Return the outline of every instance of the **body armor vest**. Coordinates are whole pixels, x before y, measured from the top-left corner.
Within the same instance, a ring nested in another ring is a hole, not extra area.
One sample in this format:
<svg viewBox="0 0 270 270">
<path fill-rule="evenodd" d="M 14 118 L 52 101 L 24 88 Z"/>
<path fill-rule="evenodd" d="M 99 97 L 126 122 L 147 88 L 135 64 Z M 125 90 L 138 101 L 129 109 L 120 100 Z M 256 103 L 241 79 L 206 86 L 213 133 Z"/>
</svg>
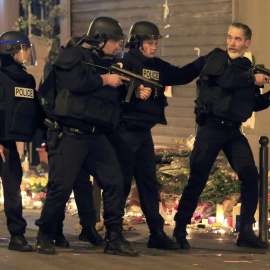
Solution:
<svg viewBox="0 0 270 270">
<path fill-rule="evenodd" d="M 37 109 L 35 101 L 36 95 L 34 78 L 30 75 L 26 73 L 18 73 L 19 77 L 18 80 L 14 79 L 14 74 L 2 68 L 0 70 L 0 126 L 1 124 L 0 133 L 0 141 L 22 141 L 27 142 L 31 141 L 33 135 L 36 129 Z"/>
<path fill-rule="evenodd" d="M 258 87 L 254 86 L 254 85 L 230 88 L 224 88 L 216 84 L 216 76 L 220 76 L 226 68 L 226 72 L 232 74 L 242 74 L 248 79 L 249 74 L 245 75 L 250 67 L 251 62 L 245 58 L 241 58 L 228 61 L 228 57 L 227 52 L 221 51 L 217 53 L 218 57 L 211 61 L 211 65 L 205 66 L 203 73 L 197 83 L 197 91 L 199 103 L 203 104 L 204 108 L 217 117 L 237 122 L 244 122 L 251 117 L 255 104 L 255 94 L 259 92 Z"/>
<path fill-rule="evenodd" d="M 87 131 L 85 129 L 89 123 L 97 125 L 103 127 L 111 128 L 115 128 L 118 124 L 120 115 L 119 100 L 116 90 L 106 86 L 92 93 L 86 94 L 75 94 L 67 90 L 63 90 L 58 93 L 55 100 L 55 106 L 53 114 L 58 119 L 65 124 Z M 84 125 L 78 121 L 78 120 L 84 122 Z"/>
<path fill-rule="evenodd" d="M 167 124 L 164 113 L 164 107 L 168 106 L 164 92 L 164 88 L 153 89 L 149 99 L 143 101 L 135 97 L 135 91 L 129 105 L 125 107 L 122 115 L 122 119 L 127 122 L 136 122 L 136 125 L 144 127 L 146 126 L 152 127 L 158 123 L 165 125 Z M 150 64 L 146 65 L 143 61 L 143 59 L 148 59 L 134 49 L 130 52 L 126 53 L 122 62 L 124 63 L 124 68 L 130 69 L 132 66 L 131 71 L 149 79 L 153 79 L 162 84 L 163 84 L 162 69 L 161 71 L 160 65 L 154 65 L 154 59 L 149 60 Z M 128 66 L 125 66 L 126 62 L 128 63 Z M 139 85 L 136 85 L 135 88 L 136 89 Z M 156 61 L 158 62 L 158 58 Z"/>
<path fill-rule="evenodd" d="M 71 47 L 73 48 L 64 49 L 63 55 L 60 55 L 56 62 L 53 65 L 53 70 L 39 90 L 39 94 L 48 102 L 47 108 L 47 114 L 52 116 L 52 118 L 59 121 L 65 125 L 77 128 L 85 132 L 88 132 L 90 127 L 89 124 L 92 124 L 107 128 L 115 128 L 119 122 L 120 114 L 120 103 L 118 94 L 116 89 L 108 86 L 101 87 L 99 90 L 82 93 L 77 93 L 69 91 L 69 86 L 65 84 L 63 76 L 57 77 L 58 68 L 68 70 L 72 75 L 72 68 L 76 65 L 82 65 L 86 76 L 93 74 L 99 74 L 95 68 L 85 64 L 82 62 L 95 62 L 92 58 L 90 53 L 84 53 L 83 49 L 76 47 Z M 77 54 L 77 58 L 73 60 L 74 54 Z M 51 86 L 48 89 L 45 85 Z M 66 49 L 68 53 L 64 53 Z M 48 111 L 50 107 L 51 112 Z"/>
</svg>

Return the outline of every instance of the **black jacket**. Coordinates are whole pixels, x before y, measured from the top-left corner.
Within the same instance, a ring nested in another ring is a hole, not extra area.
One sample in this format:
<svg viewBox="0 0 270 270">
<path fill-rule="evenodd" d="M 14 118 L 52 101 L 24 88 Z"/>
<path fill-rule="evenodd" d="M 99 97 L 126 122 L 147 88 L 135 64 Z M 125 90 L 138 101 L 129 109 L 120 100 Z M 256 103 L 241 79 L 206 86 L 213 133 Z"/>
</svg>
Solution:
<svg viewBox="0 0 270 270">
<path fill-rule="evenodd" d="M 35 88 L 35 81 L 32 75 L 28 74 L 23 66 L 17 63 L 11 58 L 7 61 L 3 61 L 0 69 L 0 142 L 7 141 L 23 141 L 27 142 L 31 141 L 34 134 L 42 116 L 41 113 L 41 108 Z"/>
<path fill-rule="evenodd" d="M 166 97 L 164 95 L 165 86 L 182 85 L 190 82 L 198 76 L 205 62 L 205 57 L 201 57 L 189 64 L 181 68 L 172 65 L 157 57 L 151 58 L 146 57 L 137 49 L 132 49 L 127 53 L 126 53 L 121 61 L 124 68 L 149 79 L 155 80 L 164 86 L 162 89 L 158 89 L 157 93 L 153 90 L 149 99 L 145 100 L 137 99 L 134 93 L 130 103 L 124 105 L 122 115 L 122 121 L 124 121 L 139 126 L 151 128 L 158 123 L 166 125 L 167 123 L 164 112 L 164 108 L 168 105 Z"/>
<path fill-rule="evenodd" d="M 53 69 L 44 83 L 40 88 L 39 92 L 41 96 L 47 101 L 50 106 L 46 108 L 49 116 L 67 126 L 74 127 L 86 132 L 92 130 L 91 124 L 107 128 L 112 128 L 116 127 L 119 121 L 120 109 L 120 104 L 117 90 L 108 86 L 103 86 L 103 81 L 100 75 L 105 74 L 106 70 L 93 67 L 86 64 L 87 62 L 96 64 L 102 66 L 109 67 L 111 63 L 103 59 L 90 51 L 79 46 L 75 46 L 61 50 L 57 59 L 53 64 Z"/>
</svg>

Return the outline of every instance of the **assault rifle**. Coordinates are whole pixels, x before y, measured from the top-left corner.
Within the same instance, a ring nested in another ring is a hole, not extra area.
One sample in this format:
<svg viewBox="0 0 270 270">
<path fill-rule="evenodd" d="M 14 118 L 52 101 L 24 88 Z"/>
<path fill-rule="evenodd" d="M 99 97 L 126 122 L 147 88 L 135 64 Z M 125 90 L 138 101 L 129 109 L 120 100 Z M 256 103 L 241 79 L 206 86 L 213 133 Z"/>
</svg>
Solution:
<svg viewBox="0 0 270 270">
<path fill-rule="evenodd" d="M 127 94 L 125 100 L 126 103 L 129 103 L 131 97 L 134 90 L 135 84 L 137 82 L 144 85 L 146 87 L 154 88 L 156 93 L 158 88 L 163 88 L 163 85 L 162 85 L 151 79 L 148 79 L 140 75 L 131 72 L 122 68 L 121 68 L 119 64 L 111 65 L 109 68 L 102 66 L 87 62 L 82 62 L 85 64 L 99 68 L 107 70 L 109 74 L 118 74 L 118 75 L 126 77 L 130 79 L 130 83 Z"/>
<path fill-rule="evenodd" d="M 265 68 L 263 64 L 258 64 L 260 65 L 257 65 L 252 68 L 252 72 L 255 74 L 260 73 L 258 74 L 263 74 L 269 76 L 270 76 L 270 70 L 266 68 Z"/>
<path fill-rule="evenodd" d="M 249 68 L 246 66 L 235 64 L 235 65 L 248 69 L 254 74 L 263 74 L 270 77 L 270 70 L 266 68 L 265 68 L 264 64 L 260 64 L 253 66 L 250 67 L 252 68 Z"/>
</svg>

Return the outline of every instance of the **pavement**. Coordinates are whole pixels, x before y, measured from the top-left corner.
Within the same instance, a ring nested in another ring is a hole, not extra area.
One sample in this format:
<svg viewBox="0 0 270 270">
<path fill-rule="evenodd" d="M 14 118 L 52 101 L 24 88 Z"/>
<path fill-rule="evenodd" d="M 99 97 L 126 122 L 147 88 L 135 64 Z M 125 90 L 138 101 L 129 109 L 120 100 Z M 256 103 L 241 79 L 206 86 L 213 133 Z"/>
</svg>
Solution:
<svg viewBox="0 0 270 270">
<path fill-rule="evenodd" d="M 190 228 L 188 237 L 191 245 L 191 249 L 170 251 L 154 249 L 148 249 L 146 245 L 149 234 L 146 223 L 139 223 L 135 221 L 131 224 L 135 227 L 135 231 L 128 231 L 124 232 L 124 236 L 133 243 L 133 247 L 139 251 L 139 257 L 129 257 L 103 254 L 103 248 L 95 247 L 88 243 L 78 240 L 79 233 L 76 229 L 79 222 L 78 216 L 69 214 L 66 215 L 64 227 L 64 233 L 66 237 L 70 242 L 70 248 L 56 248 L 56 255 L 45 255 L 34 252 L 26 253 L 11 251 L 7 249 L 9 238 L 9 234 L 6 227 L 6 220 L 3 210 L 0 213 L 0 270 L 70 270 L 93 270 L 97 269 L 101 270 L 105 269 L 112 270 L 131 270 L 135 269 L 152 270 L 189 270 L 193 269 L 222 270 L 228 269 L 247 270 L 251 269 L 261 270 L 270 269 L 270 250 L 262 250 L 238 247 L 234 244 L 236 236 L 234 233 L 228 234 L 216 234 L 204 229 Z M 29 243 L 34 245 L 37 232 L 37 227 L 33 224 L 40 214 L 40 210 L 36 209 L 24 209 L 24 216 L 28 224 L 27 230 L 25 235 Z M 165 226 L 166 233 L 171 237 L 174 226 Z M 104 237 L 104 230 L 99 233 Z"/>
</svg>

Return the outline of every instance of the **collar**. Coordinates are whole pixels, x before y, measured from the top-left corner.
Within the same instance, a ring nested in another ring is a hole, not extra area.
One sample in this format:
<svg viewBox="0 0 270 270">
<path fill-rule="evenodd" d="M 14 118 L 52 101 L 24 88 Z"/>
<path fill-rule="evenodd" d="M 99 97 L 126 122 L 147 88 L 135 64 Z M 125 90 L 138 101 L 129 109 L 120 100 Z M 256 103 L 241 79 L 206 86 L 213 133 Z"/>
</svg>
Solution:
<svg viewBox="0 0 270 270">
<path fill-rule="evenodd" d="M 129 53 L 139 60 L 141 63 L 149 67 L 151 67 L 155 65 L 156 57 L 152 58 L 149 58 L 143 55 L 143 53 L 138 49 L 133 48 L 129 50 Z"/>
</svg>

